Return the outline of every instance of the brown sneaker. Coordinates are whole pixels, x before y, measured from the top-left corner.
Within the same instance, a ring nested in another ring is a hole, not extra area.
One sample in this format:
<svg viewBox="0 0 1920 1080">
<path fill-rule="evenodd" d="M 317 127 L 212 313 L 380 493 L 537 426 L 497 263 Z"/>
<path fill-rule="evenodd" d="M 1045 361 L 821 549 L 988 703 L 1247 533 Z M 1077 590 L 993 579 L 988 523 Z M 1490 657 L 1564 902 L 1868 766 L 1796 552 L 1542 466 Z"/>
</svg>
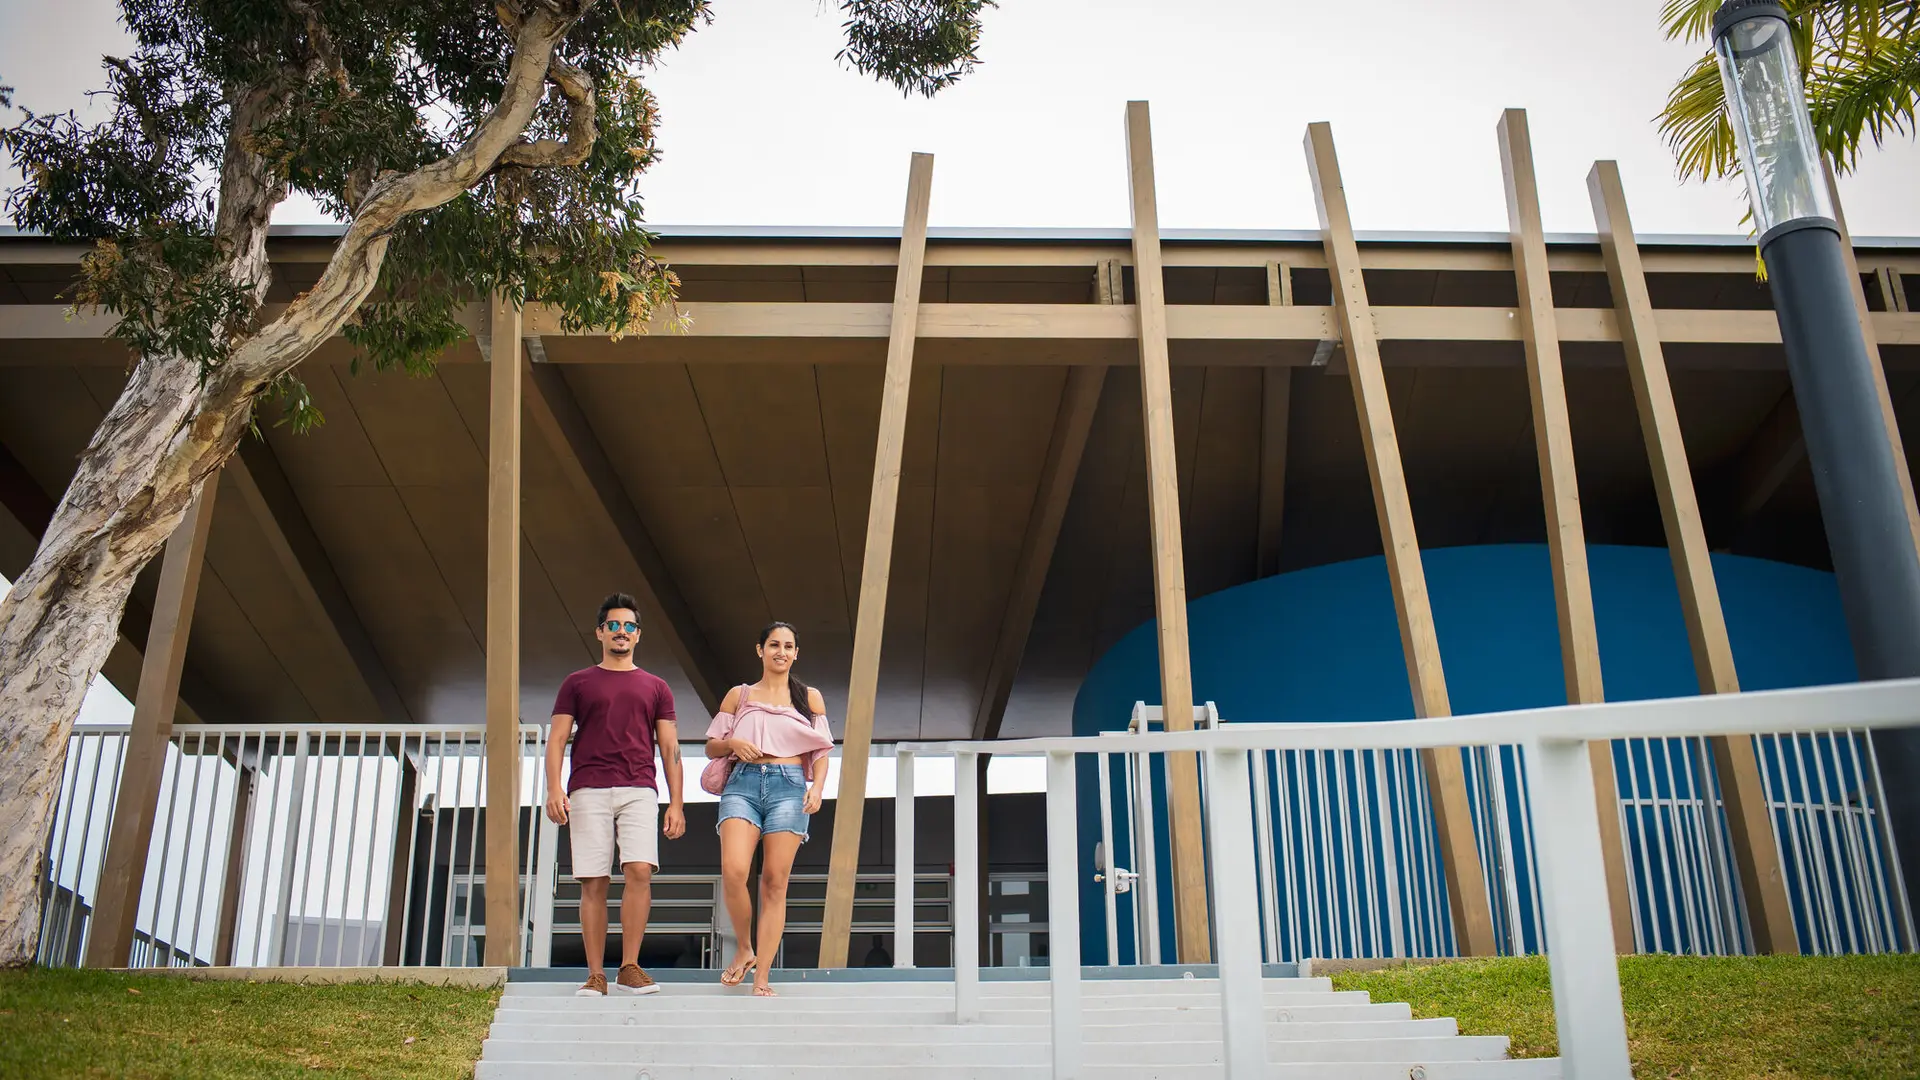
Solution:
<svg viewBox="0 0 1920 1080">
<path fill-rule="evenodd" d="M 620 988 L 629 993 L 639 995 L 651 994 L 659 992 L 659 987 L 638 964 L 626 964 L 620 968 L 615 982 Z"/>
<path fill-rule="evenodd" d="M 606 997 L 608 993 L 608 986 L 606 978 L 603 972 L 593 972 L 588 978 L 584 984 L 575 992 L 575 996 L 584 997 Z"/>
</svg>

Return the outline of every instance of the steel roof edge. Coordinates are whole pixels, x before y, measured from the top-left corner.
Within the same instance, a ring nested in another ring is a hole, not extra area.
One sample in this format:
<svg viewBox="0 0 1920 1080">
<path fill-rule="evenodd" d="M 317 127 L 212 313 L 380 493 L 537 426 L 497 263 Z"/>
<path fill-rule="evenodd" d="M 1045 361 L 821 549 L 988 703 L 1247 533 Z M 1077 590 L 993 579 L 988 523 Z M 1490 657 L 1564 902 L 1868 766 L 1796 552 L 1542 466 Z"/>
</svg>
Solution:
<svg viewBox="0 0 1920 1080">
<path fill-rule="evenodd" d="M 653 225 L 651 230 L 664 240 L 756 240 L 768 242 L 871 241 L 897 240 L 901 230 L 888 226 Z M 1029 243 L 1128 243 L 1132 236 L 1126 228 L 1052 228 L 946 227 L 929 229 L 929 241 Z M 1202 244 L 1259 243 L 1320 244 L 1321 236 L 1317 230 L 1257 229 L 1165 229 L 1161 234 L 1162 242 Z M 1493 231 L 1408 230 L 1356 231 L 1356 240 L 1367 244 L 1508 246 L 1509 234 Z M 1640 246 L 1724 248 L 1752 247 L 1755 238 L 1733 234 L 1655 234 L 1641 234 Z M 271 225 L 270 238 L 335 240 L 344 232 L 343 225 L 314 223 Z M 1920 250 L 1920 236 L 1856 236 L 1855 247 L 1909 250 Z M 1546 242 L 1558 246 L 1598 246 L 1596 233 L 1547 233 Z M 0 242 L 44 239 L 43 234 L 11 225 L 0 225 Z"/>
</svg>

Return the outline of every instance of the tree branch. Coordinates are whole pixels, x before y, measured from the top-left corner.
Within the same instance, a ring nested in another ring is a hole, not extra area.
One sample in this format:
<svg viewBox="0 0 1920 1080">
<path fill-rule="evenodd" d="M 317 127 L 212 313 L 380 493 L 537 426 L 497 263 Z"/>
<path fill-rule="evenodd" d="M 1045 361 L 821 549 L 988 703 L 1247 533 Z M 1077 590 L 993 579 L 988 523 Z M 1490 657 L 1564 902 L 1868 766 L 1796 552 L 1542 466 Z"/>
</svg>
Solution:
<svg viewBox="0 0 1920 1080">
<path fill-rule="evenodd" d="M 540 102 L 543 88 L 555 64 L 554 49 L 594 0 L 534 0 L 518 13 L 501 4 L 502 21 L 513 30 L 514 49 L 500 100 L 459 148 L 446 157 L 406 174 L 388 174 L 373 182 L 319 281 L 272 322 L 238 345 L 230 361 L 214 375 L 218 391 L 236 391 L 249 401 L 275 378 L 292 368 L 346 324 L 375 286 L 392 232 L 407 215 L 445 204 L 485 177 L 522 135 Z M 566 64 L 561 79 L 578 70 Z"/>
<path fill-rule="evenodd" d="M 288 0 L 288 8 L 302 20 L 306 31 L 312 62 L 309 69 L 311 74 L 325 73 L 331 75 L 342 91 L 351 94 L 352 88 L 336 47 L 318 11 L 306 0 Z"/>
<path fill-rule="evenodd" d="M 556 96 L 565 98 L 569 103 L 568 131 L 565 140 L 544 139 L 532 142 L 523 141 L 508 148 L 500 158 L 497 166 L 539 168 L 577 165 L 586 161 L 598 136 L 596 117 L 596 99 L 592 81 L 582 69 L 556 56 L 551 62 L 548 74 Z"/>
<path fill-rule="evenodd" d="M 131 108 L 138 119 L 141 131 L 150 146 L 149 164 L 156 168 L 163 166 L 171 147 L 171 140 L 164 125 L 153 110 L 147 88 L 139 71 L 124 58 L 104 55 L 102 63 L 119 73 L 121 89 L 119 100 Z"/>
</svg>

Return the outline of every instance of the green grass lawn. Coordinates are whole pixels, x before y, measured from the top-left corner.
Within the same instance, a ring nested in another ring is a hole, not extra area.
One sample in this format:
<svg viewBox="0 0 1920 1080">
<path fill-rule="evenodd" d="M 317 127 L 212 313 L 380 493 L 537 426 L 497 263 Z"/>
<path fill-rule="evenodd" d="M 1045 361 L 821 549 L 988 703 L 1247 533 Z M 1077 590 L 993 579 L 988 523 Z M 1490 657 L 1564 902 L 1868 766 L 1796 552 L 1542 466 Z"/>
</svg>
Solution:
<svg viewBox="0 0 1920 1080">
<path fill-rule="evenodd" d="M 369 1080 L 470 1077 L 499 996 L 498 990 L 466 990 L 393 984 L 313 986 L 182 979 L 70 970 L 0 970 L 0 1076 L 15 1080 L 36 1078 L 107 1077 L 135 1080 L 184 1077 L 206 1080 L 336 1077 Z"/>
<path fill-rule="evenodd" d="M 1621 983 L 1636 1078 L 1857 1078 L 1875 1080 L 1920 1077 L 1920 956 L 1710 958 L 1639 956 L 1621 960 Z M 1538 957 L 1467 962 L 1332 976 L 1335 989 L 1369 991 L 1377 1001 L 1408 1001 L 1416 1017 L 1455 1016 L 1463 1034 L 1504 1034 L 1511 1037 L 1513 1057 L 1553 1056 L 1557 1050 L 1547 962 Z"/>
</svg>

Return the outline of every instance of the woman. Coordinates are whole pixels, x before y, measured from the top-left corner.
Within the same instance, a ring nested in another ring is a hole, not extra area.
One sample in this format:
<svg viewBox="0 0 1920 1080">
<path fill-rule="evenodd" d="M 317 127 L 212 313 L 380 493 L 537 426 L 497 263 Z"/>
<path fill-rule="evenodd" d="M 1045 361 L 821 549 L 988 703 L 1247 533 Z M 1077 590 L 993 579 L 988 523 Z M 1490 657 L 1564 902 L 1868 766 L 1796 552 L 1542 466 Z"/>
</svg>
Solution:
<svg viewBox="0 0 1920 1080">
<path fill-rule="evenodd" d="M 810 818 L 821 806 L 833 741 L 821 694 L 791 675 L 798 648 L 792 626 L 774 621 L 763 630 L 756 648 L 764 668 L 759 682 L 731 689 L 707 732 L 707 757 L 732 763 L 718 808 L 724 893 L 739 949 L 722 976 L 722 985 L 737 986 L 751 971 L 754 996 L 773 997 L 769 972 L 784 932 L 788 878 L 798 847 L 807 840 Z M 752 935 L 752 909 L 746 883 L 756 845 L 763 847 L 759 935 Z"/>
</svg>

